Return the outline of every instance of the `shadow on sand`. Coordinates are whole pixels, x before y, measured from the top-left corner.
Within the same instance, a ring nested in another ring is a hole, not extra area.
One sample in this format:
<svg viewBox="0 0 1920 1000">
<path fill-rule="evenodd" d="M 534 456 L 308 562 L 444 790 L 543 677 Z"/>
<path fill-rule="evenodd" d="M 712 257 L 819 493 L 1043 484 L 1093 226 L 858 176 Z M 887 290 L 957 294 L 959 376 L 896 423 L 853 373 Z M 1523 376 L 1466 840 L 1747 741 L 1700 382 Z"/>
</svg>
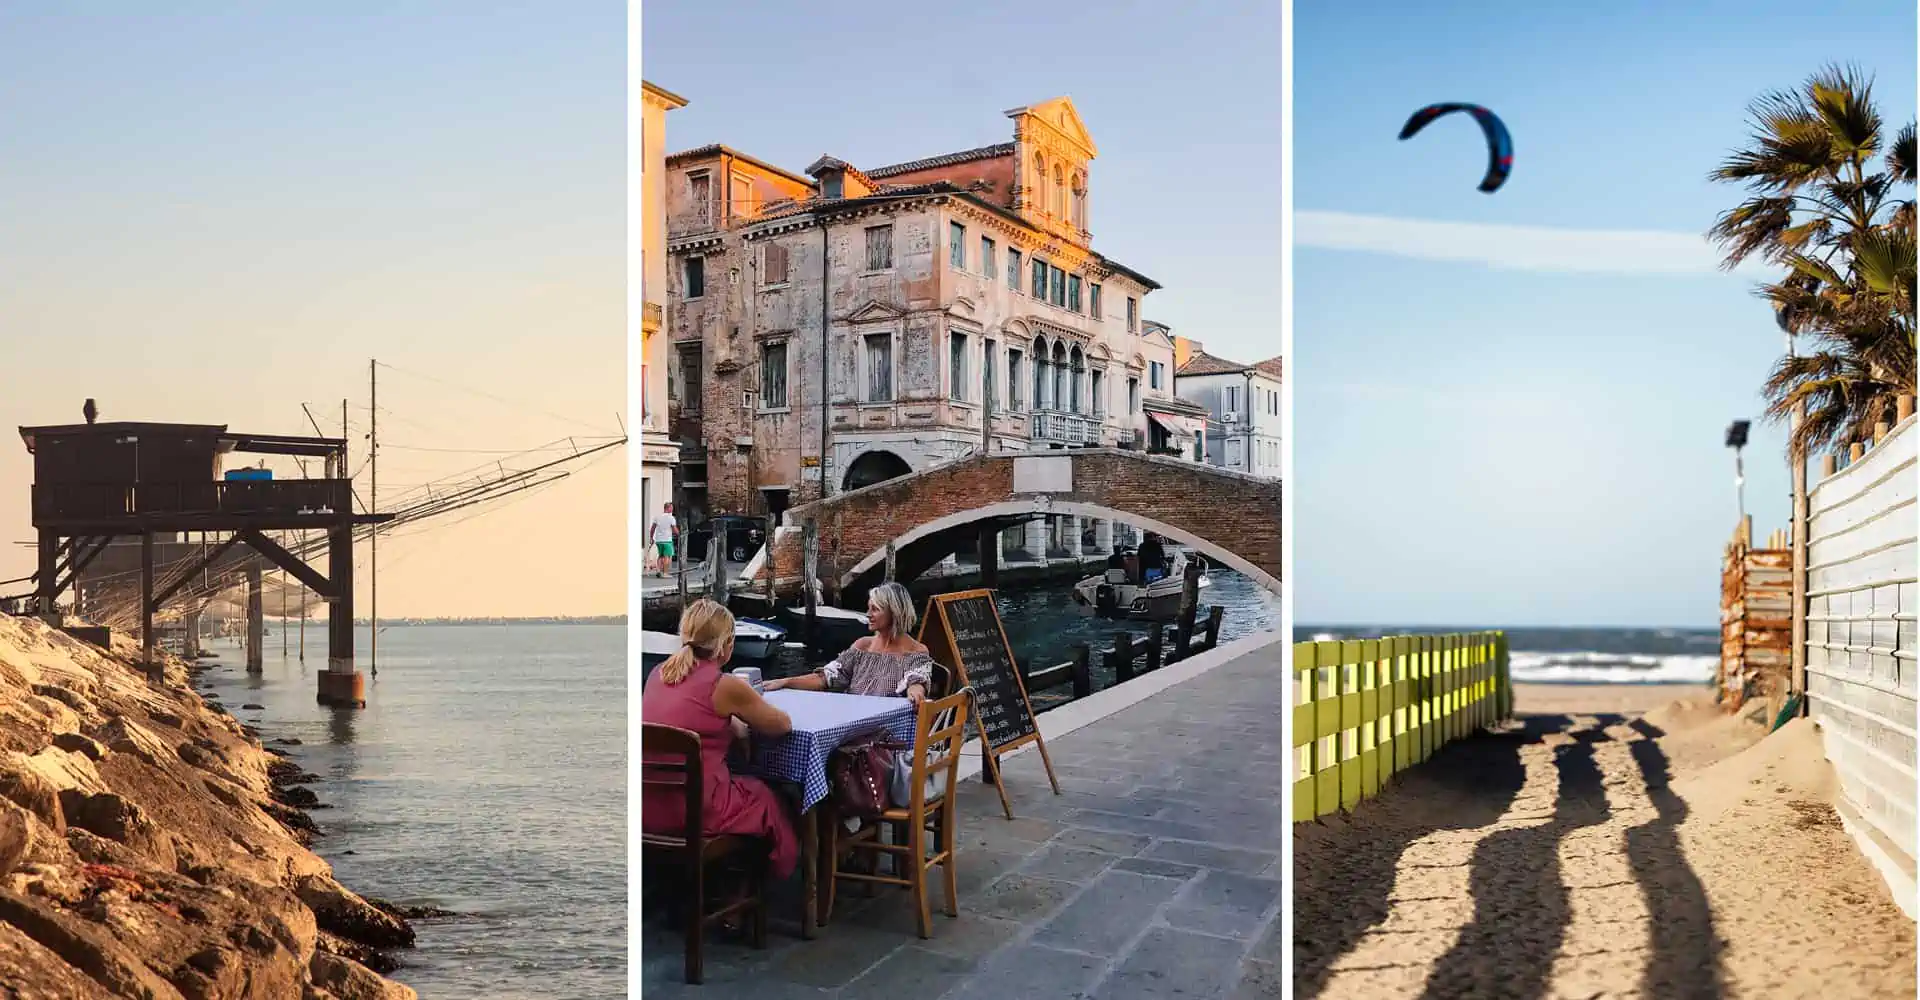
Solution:
<svg viewBox="0 0 1920 1000">
<path fill-rule="evenodd" d="M 1566 715 L 1521 716 L 1515 729 L 1450 743 L 1426 763 L 1398 776 L 1381 798 L 1363 803 L 1351 817 L 1324 824 L 1298 824 L 1295 831 L 1294 984 L 1298 998 L 1318 997 L 1332 978 L 1333 965 L 1388 916 L 1399 861 L 1408 845 L 1436 831 L 1487 828 L 1514 807 L 1525 777 L 1522 751 L 1560 733 L 1569 740 L 1552 748 L 1558 787 L 1549 816 L 1540 825 L 1494 831 L 1478 841 L 1468 865 L 1474 917 L 1428 974 L 1422 1000 L 1465 997 L 1536 1000 L 1548 994 L 1552 969 L 1571 918 L 1571 896 L 1562 879 L 1559 845 L 1570 833 L 1606 822 L 1610 813 L 1594 745 L 1613 740 L 1604 730 L 1626 725 L 1647 738 L 1631 743 L 1631 753 L 1658 817 L 1625 833 L 1628 860 L 1651 909 L 1651 954 L 1643 983 L 1645 995 L 1694 1000 L 1721 996 L 1720 948 L 1703 888 L 1679 849 L 1676 827 L 1687 807 L 1668 789 L 1669 765 L 1656 740 L 1663 732 L 1642 720 L 1599 714 L 1596 725 L 1585 725 Z M 1410 799 L 1422 803 L 1419 809 L 1397 808 Z"/>
</svg>

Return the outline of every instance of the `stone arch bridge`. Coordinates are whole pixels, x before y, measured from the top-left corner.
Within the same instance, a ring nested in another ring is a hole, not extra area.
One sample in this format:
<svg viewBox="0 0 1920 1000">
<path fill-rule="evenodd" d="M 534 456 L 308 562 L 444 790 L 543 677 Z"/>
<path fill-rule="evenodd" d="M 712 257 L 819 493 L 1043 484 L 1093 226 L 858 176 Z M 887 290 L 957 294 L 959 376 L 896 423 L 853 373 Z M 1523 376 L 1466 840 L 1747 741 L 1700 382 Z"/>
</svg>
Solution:
<svg viewBox="0 0 1920 1000">
<path fill-rule="evenodd" d="M 975 456 L 789 509 L 775 546 L 775 563 L 781 580 L 802 576 L 801 527 L 811 521 L 817 529 L 818 576 L 832 591 L 863 591 L 883 579 L 889 546 L 893 549 L 896 579 L 913 579 L 968 544 L 1027 521 L 1051 515 L 1073 515 L 1125 523 L 1188 547 L 1278 593 L 1282 571 L 1281 530 L 1281 483 L 1197 463 L 1121 449 L 1091 448 L 1040 453 Z M 997 558 L 996 547 L 981 545 L 985 573 Z M 765 573 L 758 564 L 748 569 L 749 576 Z"/>
</svg>

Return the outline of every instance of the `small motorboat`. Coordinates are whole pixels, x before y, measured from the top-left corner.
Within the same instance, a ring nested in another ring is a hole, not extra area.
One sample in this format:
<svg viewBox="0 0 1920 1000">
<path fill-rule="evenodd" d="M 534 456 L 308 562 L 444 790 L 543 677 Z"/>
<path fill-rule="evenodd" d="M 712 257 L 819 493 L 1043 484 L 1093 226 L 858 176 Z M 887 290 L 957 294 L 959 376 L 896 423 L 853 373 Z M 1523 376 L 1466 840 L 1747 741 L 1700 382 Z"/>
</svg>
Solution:
<svg viewBox="0 0 1920 1000">
<path fill-rule="evenodd" d="M 651 631 L 642 631 L 642 668 L 643 680 L 657 666 L 681 648 L 682 642 L 676 634 Z"/>
<path fill-rule="evenodd" d="M 861 638 L 872 633 L 868 615 L 863 612 L 844 609 L 822 603 L 816 605 L 816 631 L 815 642 L 820 648 L 836 651 L 848 648 Z M 797 636 L 805 634 L 806 610 L 804 606 L 780 608 L 776 613 L 776 617 L 789 633 Z"/>
<path fill-rule="evenodd" d="M 762 660 L 770 658 L 779 650 L 787 634 L 787 629 L 775 623 L 759 619 L 738 618 L 735 624 L 733 657 L 737 659 Z"/>
<path fill-rule="evenodd" d="M 1072 598 L 1084 613 L 1113 617 L 1126 617 L 1167 622 L 1178 618 L 1184 587 L 1184 579 L 1188 558 L 1185 552 L 1175 550 L 1173 560 L 1166 572 L 1143 585 L 1134 582 L 1127 569 L 1109 568 L 1100 575 L 1087 577 L 1073 586 Z M 1197 586 L 1203 590 L 1211 585 L 1205 573 L 1205 560 L 1200 560 L 1202 573 Z"/>
</svg>

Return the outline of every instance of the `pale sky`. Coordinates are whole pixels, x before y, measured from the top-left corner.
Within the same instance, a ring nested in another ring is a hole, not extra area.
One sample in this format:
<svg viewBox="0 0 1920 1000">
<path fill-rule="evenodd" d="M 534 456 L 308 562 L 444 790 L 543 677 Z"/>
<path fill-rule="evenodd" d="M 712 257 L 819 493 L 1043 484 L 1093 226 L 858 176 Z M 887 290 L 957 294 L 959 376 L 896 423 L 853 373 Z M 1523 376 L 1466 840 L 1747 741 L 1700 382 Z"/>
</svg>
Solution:
<svg viewBox="0 0 1920 1000">
<path fill-rule="evenodd" d="M 868 168 L 1013 140 L 1004 110 L 1070 96 L 1100 151 L 1089 173 L 1093 249 L 1162 283 L 1145 301 L 1144 316 L 1203 343 L 1208 351 L 1247 364 L 1281 352 L 1280 270 L 1281 51 L 1280 0 L 1229 0 L 1184 4 L 1137 0 L 1081 5 L 980 0 L 964 5 L 898 4 L 877 17 L 848 11 L 824 17 L 814 6 L 711 0 L 647 5 L 641 62 L 647 80 L 691 101 L 666 117 L 666 145 L 671 152 L 719 142 L 797 173 L 825 153 Z"/>
<path fill-rule="evenodd" d="M 1747 192 L 1707 176 L 1750 133 L 1747 104 L 1772 89 L 1796 88 L 1827 63 L 1852 63 L 1873 76 L 1888 139 L 1916 113 L 1915 7 L 1845 0 L 1810 9 L 1778 0 L 1586 5 L 1394 2 L 1364 5 L 1295 0 L 1295 247 L 1294 350 L 1295 620 L 1308 624 L 1708 626 L 1718 621 L 1721 552 L 1737 521 L 1733 461 L 1722 436 L 1730 420 L 1755 420 L 1746 458 L 1746 505 L 1760 536 L 1787 527 L 1791 506 L 1782 426 L 1761 421 L 1760 386 L 1786 345 L 1755 285 L 1781 272 L 1764 264 L 1725 273 L 1704 232 Z M 1515 144 L 1512 176 L 1493 196 L 1475 190 L 1486 165 L 1485 142 L 1470 116 L 1452 115 L 1402 143 L 1396 135 L 1413 110 L 1440 101 L 1480 102 L 1504 118 Z"/>
<path fill-rule="evenodd" d="M 381 360 L 380 411 L 382 496 L 500 459 L 524 467 L 531 460 L 483 453 L 617 435 L 625 397 L 625 6 L 617 0 L 562 5 L 410 3 L 376 13 L 301 14 L 204 3 L 199 16 L 134 15 L 146 5 L 89 5 L 94 14 L 39 13 L 23 3 L 0 3 L 0 338 L 0 428 L 0 579 L 33 569 L 27 502 L 32 468 L 14 426 L 78 422 L 84 398 L 97 398 L 104 419 L 224 423 L 241 432 L 311 433 L 299 404 L 310 402 L 329 434 L 338 434 L 341 399 L 348 399 L 356 468 L 367 453 L 368 359 Z M 614 615 L 626 611 L 625 452 L 547 490 L 479 517 L 382 541 L 382 615 Z"/>
</svg>

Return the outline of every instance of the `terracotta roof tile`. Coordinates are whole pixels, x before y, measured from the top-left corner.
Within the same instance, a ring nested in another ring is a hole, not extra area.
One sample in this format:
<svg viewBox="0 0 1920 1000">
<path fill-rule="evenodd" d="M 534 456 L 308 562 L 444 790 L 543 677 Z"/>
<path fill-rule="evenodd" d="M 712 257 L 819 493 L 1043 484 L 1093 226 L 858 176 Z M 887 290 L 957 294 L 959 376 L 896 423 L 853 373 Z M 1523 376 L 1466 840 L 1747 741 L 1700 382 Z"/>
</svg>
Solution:
<svg viewBox="0 0 1920 1000">
<path fill-rule="evenodd" d="M 1015 147 L 1012 143 L 1003 143 L 884 166 L 866 172 L 868 177 L 878 178 L 947 166 L 978 160 L 1012 155 Z"/>
<path fill-rule="evenodd" d="M 1252 367 L 1212 355 L 1203 351 L 1196 351 L 1183 366 L 1176 370 L 1176 374 L 1194 376 L 1244 372 Z"/>
</svg>

